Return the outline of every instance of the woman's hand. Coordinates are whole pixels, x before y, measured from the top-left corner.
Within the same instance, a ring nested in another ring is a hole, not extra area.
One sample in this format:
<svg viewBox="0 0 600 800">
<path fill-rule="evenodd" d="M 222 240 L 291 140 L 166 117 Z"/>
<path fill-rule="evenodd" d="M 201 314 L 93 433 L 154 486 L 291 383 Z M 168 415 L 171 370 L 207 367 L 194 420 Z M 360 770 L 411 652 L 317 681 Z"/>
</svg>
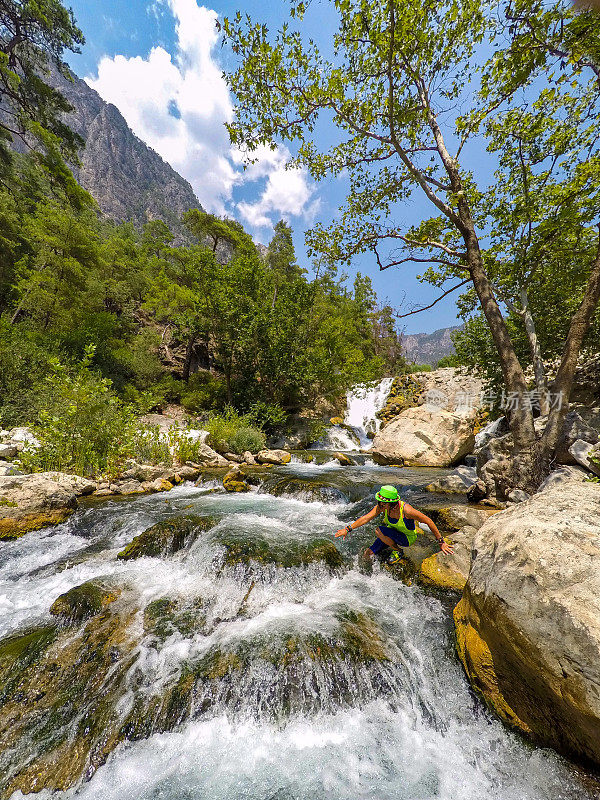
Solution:
<svg viewBox="0 0 600 800">
<path fill-rule="evenodd" d="M 446 542 L 447 541 L 442 541 L 440 545 L 440 548 L 443 553 L 448 554 L 453 554 L 453 547 Z"/>
<path fill-rule="evenodd" d="M 335 538 L 337 538 L 341 537 L 345 539 L 348 535 L 350 531 L 349 531 L 347 527 L 340 529 L 335 533 Z"/>
</svg>

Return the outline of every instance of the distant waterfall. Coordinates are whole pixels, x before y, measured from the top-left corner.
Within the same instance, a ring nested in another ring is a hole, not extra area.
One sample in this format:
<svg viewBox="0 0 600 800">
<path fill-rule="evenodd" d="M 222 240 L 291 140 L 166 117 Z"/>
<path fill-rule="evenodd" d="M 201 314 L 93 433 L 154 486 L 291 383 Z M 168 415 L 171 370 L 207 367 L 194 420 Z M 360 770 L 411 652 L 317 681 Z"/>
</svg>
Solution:
<svg viewBox="0 0 600 800">
<path fill-rule="evenodd" d="M 384 407 L 394 379 L 390 377 L 384 379 L 375 387 L 360 385 L 347 392 L 347 409 L 344 422 L 356 430 L 362 447 L 371 446 L 371 441 L 367 436 L 367 432 L 377 433 L 381 423 L 375 414 Z"/>
<path fill-rule="evenodd" d="M 379 430 L 380 422 L 376 417 L 376 413 L 384 407 L 394 379 L 385 377 L 377 386 L 359 385 L 354 387 L 346 393 L 347 409 L 344 419 L 344 425 L 335 425 L 329 428 L 325 437 L 311 447 L 335 450 L 354 451 L 371 447 L 372 441 L 367 437 L 367 432 L 375 433 Z"/>
</svg>

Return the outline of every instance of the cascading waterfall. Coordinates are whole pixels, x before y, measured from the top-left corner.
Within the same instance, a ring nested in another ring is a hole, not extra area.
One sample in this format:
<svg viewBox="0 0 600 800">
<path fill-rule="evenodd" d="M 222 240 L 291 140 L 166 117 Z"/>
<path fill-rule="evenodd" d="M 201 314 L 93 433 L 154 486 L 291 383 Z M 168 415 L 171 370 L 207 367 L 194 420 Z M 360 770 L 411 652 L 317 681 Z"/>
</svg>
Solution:
<svg viewBox="0 0 600 800">
<path fill-rule="evenodd" d="M 211 485 L 178 487 L 171 492 L 79 510 L 67 523 L 3 544 L 0 572 L 0 634 L 49 623 L 48 605 L 62 592 L 97 577 L 122 587 L 121 606 L 135 644 L 127 658 L 114 656 L 102 693 L 78 699 L 66 740 L 76 753 L 85 731 L 94 728 L 97 701 L 115 689 L 115 670 L 121 669 L 122 681 L 111 714 L 129 737 L 87 770 L 88 778 L 67 792 L 40 791 L 38 799 L 119 800 L 346 800 L 350 797 L 377 800 L 478 800 L 492 797 L 496 800 L 592 800 L 596 786 L 581 780 L 578 772 L 551 751 L 525 744 L 488 713 L 469 688 L 453 649 L 450 608 L 418 587 L 404 585 L 376 563 L 370 575 L 358 570 L 357 554 L 373 537 L 373 530 L 362 529 L 346 542 L 337 541 L 337 562 L 297 556 L 314 552 L 315 542 L 333 543 L 332 532 L 371 506 L 373 489 L 382 482 L 403 484 L 410 499 L 440 470 L 403 470 L 365 465 L 348 469 L 294 464 L 268 472 L 261 491 L 229 495 Z M 189 515 L 213 515 L 216 524 L 171 557 L 147 557 L 125 562 L 115 556 L 134 537 L 159 521 Z M 9 773 L 48 745 L 48 732 L 41 736 L 34 729 L 23 743 L 11 741 L 2 758 L 2 770 Z M 321 485 L 334 491 L 314 500 Z M 70 647 L 82 637 L 74 632 L 68 640 Z"/>
<path fill-rule="evenodd" d="M 377 386 L 359 385 L 349 390 L 346 395 L 347 408 L 344 419 L 344 426 L 336 425 L 329 429 L 325 438 L 318 443 L 318 447 L 335 450 L 355 451 L 359 449 L 369 449 L 373 443 L 366 433 L 377 433 L 381 424 L 376 415 L 384 406 L 392 386 L 394 378 L 384 378 Z"/>
</svg>

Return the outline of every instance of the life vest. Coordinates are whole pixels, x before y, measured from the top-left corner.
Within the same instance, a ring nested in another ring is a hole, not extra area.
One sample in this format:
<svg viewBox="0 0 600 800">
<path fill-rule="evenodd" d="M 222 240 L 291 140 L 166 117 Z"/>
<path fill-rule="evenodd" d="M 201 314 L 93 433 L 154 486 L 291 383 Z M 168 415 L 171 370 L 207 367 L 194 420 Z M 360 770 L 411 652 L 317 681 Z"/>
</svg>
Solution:
<svg viewBox="0 0 600 800">
<path fill-rule="evenodd" d="M 384 525 L 395 529 L 404 534 L 407 538 L 410 545 L 414 544 L 417 538 L 419 530 L 415 520 L 415 529 L 412 530 L 407 527 L 404 521 L 404 502 L 400 500 L 399 502 L 401 515 L 397 521 L 393 521 L 388 518 L 387 507 L 384 511 Z"/>
</svg>

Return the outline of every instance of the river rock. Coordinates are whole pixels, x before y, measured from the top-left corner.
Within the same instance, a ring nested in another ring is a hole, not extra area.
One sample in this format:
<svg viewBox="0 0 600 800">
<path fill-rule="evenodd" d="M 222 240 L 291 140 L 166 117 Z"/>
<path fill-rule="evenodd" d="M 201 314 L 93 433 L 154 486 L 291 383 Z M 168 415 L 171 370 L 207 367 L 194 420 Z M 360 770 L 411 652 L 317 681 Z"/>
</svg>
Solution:
<svg viewBox="0 0 600 800">
<path fill-rule="evenodd" d="M 121 560 L 129 560 L 144 557 L 168 557 L 188 546 L 203 532 L 215 526 L 218 520 L 210 516 L 191 516 L 176 517 L 156 524 L 134 538 L 116 557 Z"/>
<path fill-rule="evenodd" d="M 76 496 L 71 487 L 50 479 L 43 474 L 0 476 L 0 539 L 8 539 L 17 538 L 27 532 L 64 521 L 77 506 Z"/>
<path fill-rule="evenodd" d="M 143 493 L 144 491 L 139 481 L 135 480 L 127 480 L 123 481 L 119 481 L 114 487 L 114 493 L 125 496 L 135 494 Z"/>
<path fill-rule="evenodd" d="M 120 590 L 113 589 L 96 581 L 90 581 L 72 588 L 58 597 L 50 608 L 50 613 L 55 616 L 61 617 L 70 621 L 82 621 L 102 612 L 120 595 Z"/>
<path fill-rule="evenodd" d="M 223 486 L 227 492 L 245 492 L 249 491 L 249 486 L 246 480 L 246 476 L 237 465 L 223 477 Z"/>
<path fill-rule="evenodd" d="M 428 404 L 406 410 L 377 434 L 373 442 L 373 457 L 377 464 L 392 464 L 402 463 L 406 466 L 434 466 L 443 467 L 452 466 L 473 450 L 474 440 L 473 426 L 474 422 L 474 413 L 468 409 L 463 413 L 452 413 Z"/>
<path fill-rule="evenodd" d="M 225 452 L 224 456 L 228 461 L 239 464 L 244 463 L 244 457 L 238 454 L 236 454 L 229 452 Z"/>
<path fill-rule="evenodd" d="M 467 581 L 471 565 L 471 549 L 474 538 L 477 532 L 477 527 L 465 526 L 445 539 L 453 546 L 454 553 L 446 554 L 440 551 L 425 559 L 421 563 L 419 577 L 422 583 L 444 589 L 448 589 L 462 592 Z"/>
<path fill-rule="evenodd" d="M 600 764 L 600 595 L 600 486 L 574 479 L 549 488 L 491 518 L 475 535 L 472 552 L 473 562 L 463 597 L 455 610 L 458 652 L 473 685 L 508 723 L 568 755 Z"/>
<path fill-rule="evenodd" d="M 338 461 L 341 466 L 353 466 L 354 464 L 351 458 L 344 454 L 340 452 L 334 452 L 331 457 Z"/>
<path fill-rule="evenodd" d="M 441 476 L 426 487 L 426 490 L 431 492 L 467 494 L 468 490 L 478 481 L 477 471 L 475 466 L 465 466 L 463 465 L 458 467 L 450 473 L 444 476 Z"/>
<path fill-rule="evenodd" d="M 135 480 L 139 482 L 151 482 L 163 476 L 165 469 L 165 465 L 157 465 L 141 464 L 134 462 L 129 464 L 128 469 L 121 474 L 121 478 L 124 480 Z"/>
<path fill-rule="evenodd" d="M 245 462 L 249 465 L 255 466 L 257 464 L 256 459 L 255 459 L 253 454 L 249 451 L 245 451 L 243 454 L 243 458 Z"/>
<path fill-rule="evenodd" d="M 85 496 L 90 494 L 96 490 L 97 484 L 95 481 L 75 475 L 53 471 L 37 473 L 40 477 L 46 478 L 63 486 L 77 496 Z"/>
<path fill-rule="evenodd" d="M 529 493 L 521 489 L 515 488 L 508 493 L 507 498 L 510 502 L 515 503 L 519 503 L 529 499 L 530 495 Z"/>
<path fill-rule="evenodd" d="M 290 462 L 291 458 L 291 454 L 289 452 L 280 449 L 274 450 L 263 449 L 256 454 L 256 461 L 261 464 L 265 464 L 284 465 Z"/>
</svg>

